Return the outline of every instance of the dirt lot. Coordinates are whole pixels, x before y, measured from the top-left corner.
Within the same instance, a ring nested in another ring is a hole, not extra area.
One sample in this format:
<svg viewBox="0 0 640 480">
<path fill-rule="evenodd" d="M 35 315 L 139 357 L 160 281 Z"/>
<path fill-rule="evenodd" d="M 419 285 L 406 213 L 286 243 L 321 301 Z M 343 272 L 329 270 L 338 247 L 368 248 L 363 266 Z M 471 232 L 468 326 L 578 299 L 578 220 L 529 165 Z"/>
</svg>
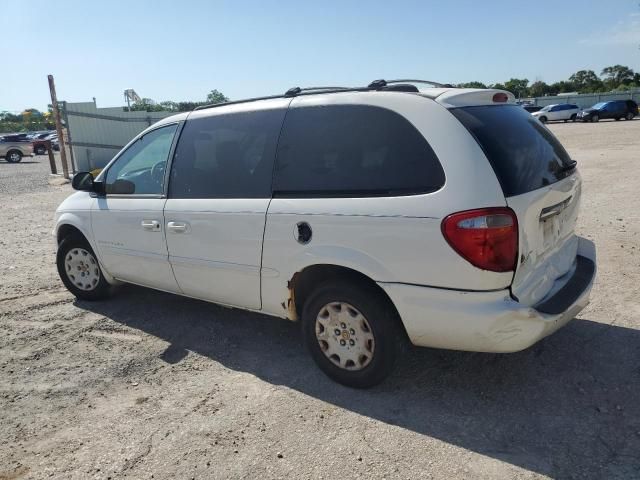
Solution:
<svg viewBox="0 0 640 480">
<path fill-rule="evenodd" d="M 417 349 L 406 356 L 393 378 L 370 391 L 354 391 L 332 383 L 318 371 L 300 344 L 297 324 L 135 287 L 124 287 L 112 301 L 92 304 L 74 301 L 57 278 L 50 232 L 55 206 L 72 191 L 69 186 L 47 186 L 47 157 L 37 157 L 36 163 L 0 164 L 0 356 L 0 479 L 15 478 L 405 478 L 640 478 L 640 121 L 550 125 L 579 164 L 585 182 L 579 232 L 597 242 L 600 269 L 591 305 L 567 327 L 527 351 L 506 355 L 480 354 Z"/>
</svg>

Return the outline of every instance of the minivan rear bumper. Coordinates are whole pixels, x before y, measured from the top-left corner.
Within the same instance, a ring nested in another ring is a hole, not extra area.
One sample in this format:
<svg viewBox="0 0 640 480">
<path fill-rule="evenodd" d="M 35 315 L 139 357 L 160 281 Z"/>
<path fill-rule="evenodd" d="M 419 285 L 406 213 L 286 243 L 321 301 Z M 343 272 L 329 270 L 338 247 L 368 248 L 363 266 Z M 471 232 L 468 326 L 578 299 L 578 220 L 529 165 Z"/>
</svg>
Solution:
<svg viewBox="0 0 640 480">
<path fill-rule="evenodd" d="M 523 350 L 562 327 L 587 306 L 596 273 L 595 244 L 581 237 L 574 267 L 568 274 L 557 280 L 549 295 L 535 306 L 529 307 L 522 305 L 511 297 L 509 290 L 482 292 L 461 291 L 395 283 L 379 283 L 394 303 L 401 317 L 411 342 L 418 346 L 471 351 L 504 353 Z"/>
</svg>

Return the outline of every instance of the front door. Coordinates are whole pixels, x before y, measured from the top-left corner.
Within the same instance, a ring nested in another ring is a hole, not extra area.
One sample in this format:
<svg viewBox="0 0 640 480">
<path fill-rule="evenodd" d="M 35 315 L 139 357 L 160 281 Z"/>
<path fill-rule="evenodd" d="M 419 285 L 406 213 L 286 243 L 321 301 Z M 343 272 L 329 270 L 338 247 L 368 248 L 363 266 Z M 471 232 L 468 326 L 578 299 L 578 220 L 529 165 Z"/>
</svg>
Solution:
<svg viewBox="0 0 640 480">
<path fill-rule="evenodd" d="M 169 263 L 165 237 L 163 211 L 166 200 L 163 192 L 165 166 L 178 124 L 171 124 L 147 132 L 128 147 L 108 169 L 103 178 L 105 185 L 106 195 L 97 199 L 92 208 L 92 228 L 101 261 L 108 272 L 117 279 L 172 292 L 180 292 Z"/>
<path fill-rule="evenodd" d="M 189 118 L 182 131 L 171 166 L 168 198 L 165 208 L 166 235 L 170 262 L 181 290 L 187 295 L 224 304 L 253 309 L 261 309 L 260 286 L 262 247 L 266 215 L 271 195 L 271 180 L 277 140 L 289 99 L 271 102 L 268 110 L 255 110 L 255 105 L 222 107 L 211 110 L 195 111 Z"/>
</svg>

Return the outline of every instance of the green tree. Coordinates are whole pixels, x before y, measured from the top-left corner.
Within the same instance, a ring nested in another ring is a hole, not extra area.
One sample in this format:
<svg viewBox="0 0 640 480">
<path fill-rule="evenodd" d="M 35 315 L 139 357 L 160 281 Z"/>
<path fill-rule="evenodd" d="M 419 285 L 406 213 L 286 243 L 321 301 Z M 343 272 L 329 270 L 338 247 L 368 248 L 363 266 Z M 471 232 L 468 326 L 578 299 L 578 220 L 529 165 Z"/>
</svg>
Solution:
<svg viewBox="0 0 640 480">
<path fill-rule="evenodd" d="M 572 82 L 566 81 L 561 81 L 553 83 L 549 86 L 550 94 L 555 95 L 559 93 L 568 93 L 576 91 L 575 86 Z"/>
<path fill-rule="evenodd" d="M 602 80 L 591 70 L 581 70 L 569 76 L 569 80 L 574 86 L 575 90 L 581 93 L 590 93 L 598 91 L 602 88 L 603 84 Z"/>
<path fill-rule="evenodd" d="M 459 88 L 475 88 L 486 89 L 487 85 L 481 82 L 477 81 L 473 81 L 469 82 L 466 82 L 455 85 Z"/>
<path fill-rule="evenodd" d="M 229 101 L 228 97 L 227 97 L 216 89 L 210 91 L 206 98 L 207 105 L 208 104 L 215 104 L 227 102 Z"/>
<path fill-rule="evenodd" d="M 550 94 L 550 89 L 549 85 L 542 81 L 537 81 L 532 83 L 529 89 L 529 95 L 533 97 L 541 97 Z"/>
<path fill-rule="evenodd" d="M 509 81 L 505 82 L 504 86 L 506 90 L 510 91 L 512 93 L 518 98 L 524 97 L 528 96 L 528 87 L 529 79 L 523 79 L 511 78 Z"/>
<path fill-rule="evenodd" d="M 606 67 L 602 70 L 601 75 L 605 77 L 605 82 L 612 86 L 614 88 L 623 84 L 631 83 L 634 78 L 634 71 L 628 67 L 619 64 L 612 66 Z"/>
</svg>

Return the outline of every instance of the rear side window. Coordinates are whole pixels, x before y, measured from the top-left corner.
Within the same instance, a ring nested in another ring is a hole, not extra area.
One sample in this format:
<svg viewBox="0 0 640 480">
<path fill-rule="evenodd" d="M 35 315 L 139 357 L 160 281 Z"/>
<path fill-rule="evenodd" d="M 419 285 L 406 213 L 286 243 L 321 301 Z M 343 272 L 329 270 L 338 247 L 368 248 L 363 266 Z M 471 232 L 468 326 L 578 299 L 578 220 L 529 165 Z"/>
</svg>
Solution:
<svg viewBox="0 0 640 480">
<path fill-rule="evenodd" d="M 504 105 L 502 106 L 476 106 L 456 108 L 451 111 L 476 139 L 485 153 L 501 185 L 506 197 L 518 195 L 538 189 L 556 182 L 572 174 L 570 157 L 555 136 L 532 116 L 516 105 Z"/>
<path fill-rule="evenodd" d="M 169 188 L 169 198 L 269 198 L 271 194 L 271 185 L 274 159 L 278 136 L 285 114 L 286 109 L 275 109 L 219 115 L 188 120 L 184 127 L 177 145 L 171 169 Z"/>
<path fill-rule="evenodd" d="M 432 192 L 444 186 L 445 174 L 434 152 L 425 139 L 410 122 L 400 115 L 384 108 L 360 105 L 328 105 L 330 106 L 292 108 L 288 111 L 279 143 L 274 181 L 274 192 L 279 195 L 353 196 L 404 195 Z"/>
</svg>

